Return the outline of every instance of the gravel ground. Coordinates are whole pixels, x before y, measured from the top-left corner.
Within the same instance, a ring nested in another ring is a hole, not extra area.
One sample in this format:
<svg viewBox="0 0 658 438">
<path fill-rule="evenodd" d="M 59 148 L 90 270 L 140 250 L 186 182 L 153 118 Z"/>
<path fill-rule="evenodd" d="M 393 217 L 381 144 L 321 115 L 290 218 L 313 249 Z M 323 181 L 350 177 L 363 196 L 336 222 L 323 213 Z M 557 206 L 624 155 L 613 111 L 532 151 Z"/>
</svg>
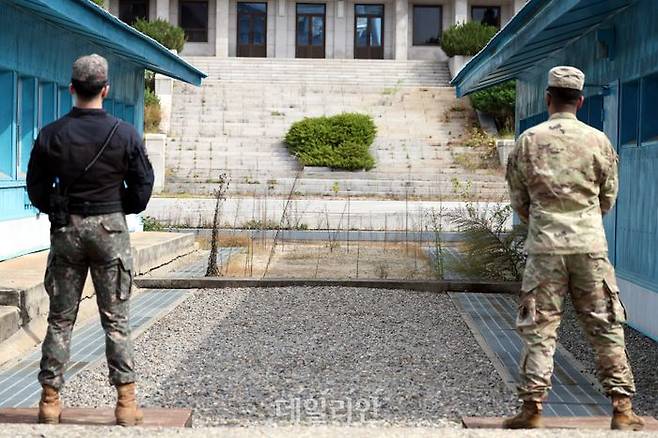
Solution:
<svg viewBox="0 0 658 438">
<path fill-rule="evenodd" d="M 636 381 L 637 393 L 634 399 L 634 404 L 639 414 L 658 417 L 658 343 L 644 336 L 636 330 L 627 327 L 625 331 L 627 349 Z M 593 351 L 577 320 L 575 312 L 570 300 L 566 300 L 565 313 L 559 332 L 559 342 L 579 360 L 587 372 L 594 376 L 596 371 Z"/>
<path fill-rule="evenodd" d="M 353 424 L 458 427 L 457 419 L 463 415 L 473 416 L 506 415 L 514 411 L 516 404 L 514 394 L 507 390 L 497 373 L 470 333 L 448 296 L 444 294 L 422 293 L 334 287 L 316 288 L 287 287 L 272 289 L 229 289 L 196 292 L 136 340 L 136 361 L 139 374 L 139 399 L 144 406 L 193 407 L 195 426 L 275 424 L 279 426 L 294 424 Z M 68 384 L 63 395 L 67 406 L 112 406 L 116 397 L 106 381 L 106 365 L 102 363 L 75 376 Z M 352 412 L 351 423 L 347 417 L 347 411 Z"/>
<path fill-rule="evenodd" d="M 170 437 L 181 438 L 203 437 L 215 438 L 343 438 L 348 436 L 352 438 L 523 438 L 634 438 L 656 437 L 656 433 L 642 432 L 580 431 L 566 429 L 562 430 L 521 431 L 452 429 L 443 429 L 439 432 L 434 428 L 364 427 L 335 427 L 326 426 L 304 427 L 272 427 L 240 428 L 234 427 L 187 429 L 161 429 L 92 427 L 70 426 L 65 427 L 36 425 L 4 425 L 0 431 L 0 437 L 22 438 L 33 437 L 64 438 L 151 437 L 166 438 Z"/>
</svg>

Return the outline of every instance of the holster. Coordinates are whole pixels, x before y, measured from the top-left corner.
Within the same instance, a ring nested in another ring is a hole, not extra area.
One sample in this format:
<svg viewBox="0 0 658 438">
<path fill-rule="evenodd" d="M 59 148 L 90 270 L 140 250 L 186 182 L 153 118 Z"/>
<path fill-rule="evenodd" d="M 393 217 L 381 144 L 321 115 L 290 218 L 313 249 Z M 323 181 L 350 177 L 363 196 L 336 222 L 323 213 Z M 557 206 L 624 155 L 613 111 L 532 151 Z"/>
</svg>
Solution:
<svg viewBox="0 0 658 438">
<path fill-rule="evenodd" d="M 61 228 L 67 226 L 69 223 L 69 199 L 68 195 L 63 195 L 59 193 L 50 193 L 50 209 L 49 218 L 52 228 Z"/>
</svg>

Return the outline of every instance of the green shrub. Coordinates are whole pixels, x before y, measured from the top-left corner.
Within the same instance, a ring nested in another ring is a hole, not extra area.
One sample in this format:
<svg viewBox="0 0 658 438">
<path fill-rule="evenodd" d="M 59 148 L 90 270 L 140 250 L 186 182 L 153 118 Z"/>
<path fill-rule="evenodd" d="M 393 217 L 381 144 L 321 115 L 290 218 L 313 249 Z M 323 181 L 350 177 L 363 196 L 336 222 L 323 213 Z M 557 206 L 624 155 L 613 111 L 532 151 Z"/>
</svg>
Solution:
<svg viewBox="0 0 658 438">
<path fill-rule="evenodd" d="M 488 43 L 498 30 L 496 27 L 485 25 L 479 22 L 472 21 L 452 26 L 443 33 L 441 41 L 441 46 L 445 53 L 450 57 L 458 55 L 469 56 L 476 55 Z"/>
<path fill-rule="evenodd" d="M 182 28 L 172 25 L 167 20 L 159 19 L 152 21 L 138 19 L 132 27 L 156 40 L 168 49 L 175 50 L 180 53 L 182 50 L 186 41 L 184 32 Z"/>
<path fill-rule="evenodd" d="M 91 0 L 92 2 L 101 7 L 104 7 L 104 0 Z"/>
<path fill-rule="evenodd" d="M 514 127 L 516 99 L 516 85 L 515 81 L 508 81 L 508 82 L 473 93 L 470 97 L 472 105 L 475 109 L 492 115 L 496 121 L 499 130 L 508 132 L 513 131 Z"/>
<path fill-rule="evenodd" d="M 368 170 L 374 167 L 374 159 L 369 152 L 369 148 L 374 140 L 376 133 L 376 128 L 370 116 L 353 113 L 345 113 L 331 117 L 306 118 L 293 124 L 285 137 L 285 141 L 290 151 L 306 166 L 326 166 L 331 168 L 353 170 L 364 169 Z"/>
</svg>

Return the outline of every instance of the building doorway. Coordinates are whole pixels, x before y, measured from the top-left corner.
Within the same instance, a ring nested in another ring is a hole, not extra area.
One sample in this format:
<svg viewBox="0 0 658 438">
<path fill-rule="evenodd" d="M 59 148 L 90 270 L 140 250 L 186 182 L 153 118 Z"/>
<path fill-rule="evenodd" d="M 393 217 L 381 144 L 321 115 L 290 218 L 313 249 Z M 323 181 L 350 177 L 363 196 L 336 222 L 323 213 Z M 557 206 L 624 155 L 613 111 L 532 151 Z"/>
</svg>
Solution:
<svg viewBox="0 0 658 438">
<path fill-rule="evenodd" d="M 298 3 L 296 6 L 296 58 L 325 58 L 325 46 L 326 8 L 325 4 L 312 4 Z"/>
<path fill-rule="evenodd" d="M 358 59 L 384 59 L 384 5 L 378 4 L 355 4 L 355 27 L 354 31 L 355 37 L 355 45 L 354 56 Z"/>
<path fill-rule="evenodd" d="M 267 3 L 239 2 L 237 6 L 238 11 L 237 42 L 237 57 L 266 57 L 267 41 Z"/>
<path fill-rule="evenodd" d="M 139 19 L 148 20 L 149 18 L 149 0 L 121 0 L 119 3 L 119 18 L 126 23 L 132 25 Z"/>
</svg>

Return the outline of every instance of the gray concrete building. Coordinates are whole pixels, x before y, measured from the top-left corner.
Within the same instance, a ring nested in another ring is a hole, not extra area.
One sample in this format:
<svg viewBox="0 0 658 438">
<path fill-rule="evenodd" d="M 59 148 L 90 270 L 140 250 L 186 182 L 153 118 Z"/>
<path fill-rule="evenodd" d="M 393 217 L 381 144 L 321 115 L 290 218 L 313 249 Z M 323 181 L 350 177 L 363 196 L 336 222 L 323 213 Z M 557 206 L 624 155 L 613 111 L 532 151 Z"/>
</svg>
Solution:
<svg viewBox="0 0 658 438">
<path fill-rule="evenodd" d="M 439 39 L 443 30 L 456 23 L 475 20 L 501 27 L 523 6 L 525 0 L 310 0 L 273 0 L 253 1 L 219 0 L 106 0 L 108 10 L 130 24 L 138 18 L 164 19 L 185 29 L 188 41 L 182 54 L 188 56 L 302 58 L 432 60 L 445 60 L 447 55 L 441 50 Z"/>
</svg>

